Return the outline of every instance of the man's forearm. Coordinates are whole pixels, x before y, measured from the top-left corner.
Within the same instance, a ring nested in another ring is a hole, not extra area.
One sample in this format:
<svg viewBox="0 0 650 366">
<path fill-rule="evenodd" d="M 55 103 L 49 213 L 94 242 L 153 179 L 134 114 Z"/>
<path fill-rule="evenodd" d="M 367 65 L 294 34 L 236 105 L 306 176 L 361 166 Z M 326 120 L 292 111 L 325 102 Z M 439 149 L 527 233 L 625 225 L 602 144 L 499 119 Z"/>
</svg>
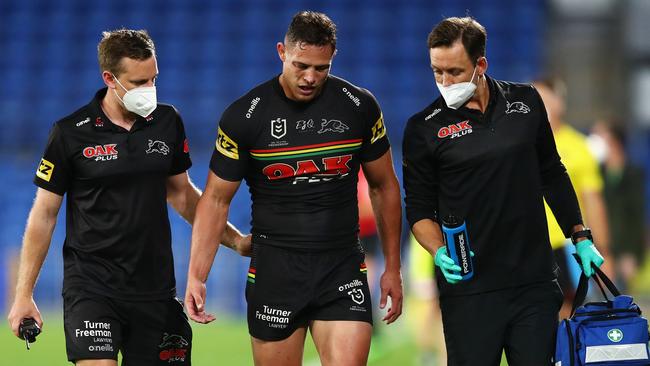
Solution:
<svg viewBox="0 0 650 366">
<path fill-rule="evenodd" d="M 227 225 L 228 208 L 212 200 L 208 197 L 203 197 L 199 202 L 197 206 L 197 213 L 193 227 L 192 236 L 191 252 L 188 276 L 194 279 L 198 279 L 202 282 L 206 281 L 218 249 L 219 243 Z"/>
<path fill-rule="evenodd" d="M 49 249 L 52 235 L 56 222 L 56 216 L 51 217 L 39 212 L 32 211 L 30 215 L 24 236 L 16 287 L 16 297 L 32 297 L 34 287 L 44 261 Z"/>
<path fill-rule="evenodd" d="M 385 260 L 386 269 L 399 271 L 401 267 L 400 250 L 401 217 L 402 219 L 399 187 L 397 184 L 388 184 L 383 187 L 370 188 L 369 194 L 375 217 L 379 235 L 382 243 L 382 247 Z"/>
</svg>

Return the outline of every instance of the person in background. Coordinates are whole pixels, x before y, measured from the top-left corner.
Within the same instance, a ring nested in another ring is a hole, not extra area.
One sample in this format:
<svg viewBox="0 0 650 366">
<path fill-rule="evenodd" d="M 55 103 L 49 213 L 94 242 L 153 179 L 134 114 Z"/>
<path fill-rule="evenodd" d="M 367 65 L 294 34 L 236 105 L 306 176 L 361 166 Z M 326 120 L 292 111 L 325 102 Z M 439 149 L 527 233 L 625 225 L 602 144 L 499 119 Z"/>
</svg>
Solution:
<svg viewBox="0 0 650 366">
<path fill-rule="evenodd" d="M 646 217 L 645 206 L 645 173 L 642 168 L 633 164 L 626 153 L 626 132 L 621 124 L 608 121 L 599 121 L 593 126 L 590 140 L 597 156 L 601 162 L 601 168 L 604 179 L 604 197 L 607 208 L 607 216 L 609 228 L 611 234 L 610 251 L 613 261 L 618 285 L 620 290 L 626 290 L 644 262 L 647 249 L 645 236 L 646 232 L 644 221 Z M 600 139 L 601 144 L 593 144 L 594 138 Z"/>
<path fill-rule="evenodd" d="M 566 86 L 561 79 L 554 77 L 545 77 L 534 81 L 533 85 L 540 95 L 546 109 L 558 153 L 568 173 L 577 196 L 585 224 L 591 228 L 594 243 L 604 258 L 608 259 L 609 232 L 605 205 L 602 194 L 603 184 L 597 161 L 588 147 L 586 136 L 579 132 L 565 121 L 566 113 Z M 570 314 L 572 303 L 575 293 L 578 277 L 570 275 L 579 271 L 572 271 L 577 265 L 571 254 L 575 251 L 569 240 L 566 239 L 556 219 L 547 202 L 545 200 L 546 217 L 549 230 L 549 236 L 554 256 L 559 268 L 558 279 L 564 295 L 564 301 L 560 314 L 560 318 L 567 318 Z M 610 277 L 613 273 L 611 266 L 612 261 L 606 260 L 602 268 Z"/>
</svg>

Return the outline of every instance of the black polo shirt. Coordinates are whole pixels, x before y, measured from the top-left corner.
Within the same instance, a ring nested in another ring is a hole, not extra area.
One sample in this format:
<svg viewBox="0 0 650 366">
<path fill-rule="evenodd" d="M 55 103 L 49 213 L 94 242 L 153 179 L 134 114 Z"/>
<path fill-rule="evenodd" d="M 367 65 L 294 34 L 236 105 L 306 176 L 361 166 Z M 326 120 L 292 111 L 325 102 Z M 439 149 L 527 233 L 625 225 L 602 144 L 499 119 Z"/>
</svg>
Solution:
<svg viewBox="0 0 650 366">
<path fill-rule="evenodd" d="M 569 236 L 573 226 L 582 223 L 576 196 L 568 176 L 558 154 L 543 103 L 533 86 L 488 79 L 490 98 L 486 113 L 464 107 L 455 110 L 448 108 L 442 98 L 438 98 L 429 106 L 409 119 L 404 133 L 403 152 L 403 169 L 407 218 L 411 225 L 426 218 L 438 221 L 450 214 L 466 220 L 470 245 L 475 254 L 473 278 L 455 285 L 449 285 L 437 268 L 437 277 L 442 296 L 475 293 L 553 279 L 555 266 L 549 241 L 543 201 L 545 196 L 565 234 Z"/>
<path fill-rule="evenodd" d="M 60 195 L 67 194 L 66 237 L 63 248 L 64 266 L 64 292 L 78 288 L 115 298 L 134 300 L 153 300 L 167 298 L 175 294 L 175 283 L 170 230 L 166 199 L 166 182 L 169 177 L 186 171 L 191 165 L 188 145 L 181 118 L 173 106 L 162 104 L 147 118 L 138 118 L 130 131 L 113 124 L 103 112 L 100 104 L 107 91 L 105 87 L 98 91 L 90 103 L 54 124 L 34 181 L 37 186 Z"/>
<path fill-rule="evenodd" d="M 358 242 L 358 221 L 357 183 L 360 164 L 380 158 L 390 147 L 380 108 L 372 93 L 330 74 L 319 96 L 307 103 L 292 101 L 286 97 L 277 77 L 258 86 L 228 107 L 221 118 L 218 130 L 218 137 L 210 165 L 211 170 L 222 179 L 233 181 L 245 179 L 250 189 L 252 200 L 252 232 L 255 243 L 294 248 L 316 249 L 348 247 Z"/>
</svg>

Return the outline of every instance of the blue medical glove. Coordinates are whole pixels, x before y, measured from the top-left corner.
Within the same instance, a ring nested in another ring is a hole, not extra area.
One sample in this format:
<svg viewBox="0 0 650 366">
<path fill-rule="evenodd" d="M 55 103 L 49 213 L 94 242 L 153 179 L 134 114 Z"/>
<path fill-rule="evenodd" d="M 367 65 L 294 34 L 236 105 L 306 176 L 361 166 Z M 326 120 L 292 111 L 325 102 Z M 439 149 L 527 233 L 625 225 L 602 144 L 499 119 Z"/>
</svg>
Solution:
<svg viewBox="0 0 650 366">
<path fill-rule="evenodd" d="M 587 239 L 582 241 L 581 241 L 576 244 L 576 251 L 581 261 L 582 265 L 582 269 L 585 275 L 589 277 L 593 274 L 592 263 L 599 267 L 603 264 L 604 260 L 602 256 L 598 251 L 591 240 Z"/>
<path fill-rule="evenodd" d="M 456 264 L 453 259 L 448 256 L 447 249 L 444 245 L 437 250 L 435 255 L 434 262 L 441 270 L 447 282 L 451 284 L 455 284 L 462 280 L 462 276 L 460 275 L 461 267 Z M 474 253 L 470 250 L 470 254 L 473 258 Z"/>
</svg>

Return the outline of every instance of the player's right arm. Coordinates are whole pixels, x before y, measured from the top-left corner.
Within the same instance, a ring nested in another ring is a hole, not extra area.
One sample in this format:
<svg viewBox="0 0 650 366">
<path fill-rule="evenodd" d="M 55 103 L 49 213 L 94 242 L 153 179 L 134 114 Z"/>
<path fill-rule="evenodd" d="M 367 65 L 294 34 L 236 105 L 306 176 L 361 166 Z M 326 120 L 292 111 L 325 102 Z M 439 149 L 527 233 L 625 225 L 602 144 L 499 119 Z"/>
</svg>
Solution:
<svg viewBox="0 0 650 366">
<path fill-rule="evenodd" d="M 28 219 L 23 241 L 17 281 L 15 298 L 7 319 L 14 334 L 18 337 L 18 328 L 21 321 L 25 318 L 34 318 L 41 328 L 43 322 L 39 311 L 33 299 L 33 290 L 39 273 L 49 248 L 57 217 L 63 197 L 42 188 L 38 188 L 35 200 Z"/>
<path fill-rule="evenodd" d="M 208 323 L 216 319 L 213 315 L 205 312 L 206 282 L 226 226 L 230 203 L 240 184 L 240 181 L 234 182 L 223 180 L 210 171 L 205 189 L 198 203 L 192 233 L 191 255 L 188 273 L 188 280 L 185 298 L 186 307 L 190 318 L 198 323 Z"/>
</svg>

